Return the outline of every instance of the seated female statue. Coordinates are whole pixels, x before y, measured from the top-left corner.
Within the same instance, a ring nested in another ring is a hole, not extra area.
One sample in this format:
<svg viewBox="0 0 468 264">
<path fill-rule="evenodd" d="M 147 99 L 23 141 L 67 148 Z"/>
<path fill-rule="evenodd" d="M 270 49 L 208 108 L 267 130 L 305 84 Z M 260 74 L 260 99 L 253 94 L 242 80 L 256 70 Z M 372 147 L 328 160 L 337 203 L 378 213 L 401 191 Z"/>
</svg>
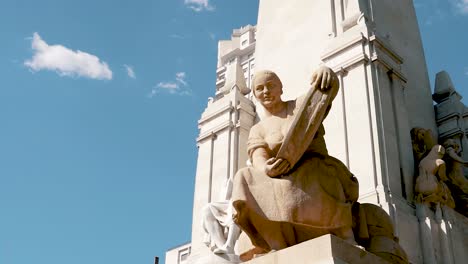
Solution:
<svg viewBox="0 0 468 264">
<path fill-rule="evenodd" d="M 283 87 L 279 77 L 271 71 L 262 71 L 255 74 L 252 89 L 255 97 L 265 110 L 265 117 L 251 129 L 248 141 L 248 153 L 253 166 L 239 170 L 234 179 L 232 199 L 235 210 L 234 220 L 249 237 L 253 245 L 266 251 L 282 249 L 325 234 L 333 234 L 355 244 L 352 228 L 352 206 L 358 197 L 358 182 L 342 162 L 328 154 L 324 138 L 325 131 L 322 123 L 307 149 L 296 164 L 291 165 L 286 159 L 278 158 L 277 154 L 291 128 L 296 115 L 300 115 L 307 97 L 303 96 L 291 101 L 282 101 L 281 96 Z M 312 75 L 312 88 L 325 93 L 330 89 L 338 89 L 339 83 L 335 73 L 327 67 L 321 67 Z M 331 106 L 331 101 L 328 107 L 328 111 Z"/>
</svg>

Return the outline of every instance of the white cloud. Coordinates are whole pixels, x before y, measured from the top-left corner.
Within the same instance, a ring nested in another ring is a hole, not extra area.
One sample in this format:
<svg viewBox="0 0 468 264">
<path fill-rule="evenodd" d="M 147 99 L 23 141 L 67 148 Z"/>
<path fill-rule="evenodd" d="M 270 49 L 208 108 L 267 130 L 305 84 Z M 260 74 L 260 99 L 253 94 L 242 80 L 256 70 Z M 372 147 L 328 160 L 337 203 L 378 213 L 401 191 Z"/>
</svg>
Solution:
<svg viewBox="0 0 468 264">
<path fill-rule="evenodd" d="M 213 11 L 215 8 L 210 4 L 209 0 L 184 0 L 184 4 L 189 8 L 190 8 L 196 12 L 200 12 L 205 10 L 208 11 Z"/>
<path fill-rule="evenodd" d="M 112 79 L 113 74 L 106 62 L 102 62 L 97 56 L 78 50 L 74 51 L 61 45 L 48 45 L 40 36 L 37 32 L 33 34 L 32 44 L 32 48 L 34 52 L 33 57 L 29 60 L 25 61 L 24 65 L 35 71 L 48 70 L 56 71 L 60 76 L 72 76 L 85 77 L 93 79 L 108 80 Z"/>
<path fill-rule="evenodd" d="M 179 39 L 185 39 L 185 37 L 181 35 L 176 34 L 172 34 L 171 33 L 170 38 Z"/>
<path fill-rule="evenodd" d="M 186 80 L 186 73 L 184 72 L 177 72 L 175 76 L 175 81 L 160 82 L 154 87 L 148 95 L 149 98 L 151 98 L 157 94 L 161 92 L 167 92 L 171 94 L 180 95 L 191 95 L 192 93 L 191 89 L 187 86 L 189 86 Z"/>
<path fill-rule="evenodd" d="M 136 75 L 132 66 L 130 66 L 125 64 L 123 65 L 127 72 L 127 74 L 130 78 L 135 79 L 136 79 Z"/>
<path fill-rule="evenodd" d="M 211 40 L 216 40 L 216 35 L 214 33 L 210 32 L 208 33 Z"/>
<path fill-rule="evenodd" d="M 178 83 L 174 82 L 161 82 L 157 84 L 157 87 L 160 88 L 168 90 L 171 93 L 175 93 L 180 87 Z"/>
<path fill-rule="evenodd" d="M 462 13 L 464 14 L 468 14 L 468 0 L 455 0 L 455 5 L 458 10 Z"/>
<path fill-rule="evenodd" d="M 188 85 L 186 81 L 185 82 L 186 74 L 185 72 L 179 72 L 177 73 L 176 74 L 176 82 L 182 84 L 183 86 L 187 86 Z"/>
</svg>

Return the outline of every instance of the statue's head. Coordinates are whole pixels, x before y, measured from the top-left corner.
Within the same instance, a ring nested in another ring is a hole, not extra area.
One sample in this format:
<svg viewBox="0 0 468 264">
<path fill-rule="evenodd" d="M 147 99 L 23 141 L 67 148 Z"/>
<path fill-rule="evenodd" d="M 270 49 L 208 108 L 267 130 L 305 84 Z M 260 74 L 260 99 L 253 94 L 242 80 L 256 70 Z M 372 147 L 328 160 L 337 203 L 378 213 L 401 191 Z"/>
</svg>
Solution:
<svg viewBox="0 0 468 264">
<path fill-rule="evenodd" d="M 435 159 L 438 158 L 442 158 L 445 154 L 445 148 L 441 145 L 434 145 L 431 150 L 429 154 L 427 155 L 430 156 L 430 157 Z"/>
<path fill-rule="evenodd" d="M 460 151 L 460 146 L 458 142 L 457 141 L 457 140 L 449 138 L 450 139 L 445 140 L 443 144 L 443 145 L 446 149 L 451 148 L 453 148 L 455 152 L 455 153 L 459 153 Z"/>
<path fill-rule="evenodd" d="M 252 89 L 255 97 L 263 106 L 267 108 L 272 105 L 283 102 L 281 100 L 281 94 L 283 93 L 282 88 L 282 83 L 278 76 L 274 72 L 267 70 L 263 70 L 255 73 L 252 82 Z"/>
<path fill-rule="evenodd" d="M 418 127 L 415 127 L 410 131 L 413 145 L 413 147 L 417 145 L 421 149 L 418 151 L 422 151 L 422 153 L 426 151 L 429 151 L 436 143 L 436 139 L 435 141 L 431 130 L 429 129 L 422 128 Z"/>
</svg>

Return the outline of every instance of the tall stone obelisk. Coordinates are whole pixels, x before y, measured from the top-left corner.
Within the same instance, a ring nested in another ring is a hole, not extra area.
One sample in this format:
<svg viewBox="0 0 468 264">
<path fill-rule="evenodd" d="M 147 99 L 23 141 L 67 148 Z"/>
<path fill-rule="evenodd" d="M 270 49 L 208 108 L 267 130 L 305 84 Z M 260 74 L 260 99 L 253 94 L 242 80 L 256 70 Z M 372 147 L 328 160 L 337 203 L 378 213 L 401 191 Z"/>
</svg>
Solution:
<svg viewBox="0 0 468 264">
<path fill-rule="evenodd" d="M 420 34 L 413 4 L 411 0 L 323 0 L 319 1 L 303 0 L 260 0 L 257 30 L 256 69 L 269 69 L 275 71 L 283 81 L 284 99 L 295 98 L 307 91 L 312 70 L 321 64 L 329 65 L 340 77 L 341 89 L 325 122 L 327 147 L 330 153 L 344 162 L 360 181 L 360 201 L 381 205 L 392 216 L 403 247 L 412 248 L 420 242 L 413 232 L 404 232 L 415 228 L 418 222 L 410 202 L 413 198 L 414 167 L 410 130 L 417 126 L 436 130 L 431 92 Z"/>
</svg>

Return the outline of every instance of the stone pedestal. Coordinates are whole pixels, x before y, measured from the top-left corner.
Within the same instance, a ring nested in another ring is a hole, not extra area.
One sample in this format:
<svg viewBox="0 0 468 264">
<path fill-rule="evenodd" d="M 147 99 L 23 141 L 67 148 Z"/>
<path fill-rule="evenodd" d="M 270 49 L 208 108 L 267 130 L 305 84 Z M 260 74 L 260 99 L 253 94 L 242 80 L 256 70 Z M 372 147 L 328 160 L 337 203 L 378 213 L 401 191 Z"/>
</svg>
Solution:
<svg viewBox="0 0 468 264">
<path fill-rule="evenodd" d="M 267 254 L 263 256 L 255 258 L 245 263 L 248 264 L 328 264 L 344 264 L 348 263 L 357 264 L 387 264 L 390 263 L 377 256 L 348 243 L 343 240 L 332 235 L 325 235 L 318 238 L 307 241 L 292 247 L 287 248 L 276 252 Z"/>
<path fill-rule="evenodd" d="M 191 256 L 187 263 L 188 264 L 228 264 L 241 263 L 241 262 L 238 256 L 233 254 L 229 254 L 217 255 L 211 252 L 202 256 L 198 255 L 195 255 Z"/>
</svg>

